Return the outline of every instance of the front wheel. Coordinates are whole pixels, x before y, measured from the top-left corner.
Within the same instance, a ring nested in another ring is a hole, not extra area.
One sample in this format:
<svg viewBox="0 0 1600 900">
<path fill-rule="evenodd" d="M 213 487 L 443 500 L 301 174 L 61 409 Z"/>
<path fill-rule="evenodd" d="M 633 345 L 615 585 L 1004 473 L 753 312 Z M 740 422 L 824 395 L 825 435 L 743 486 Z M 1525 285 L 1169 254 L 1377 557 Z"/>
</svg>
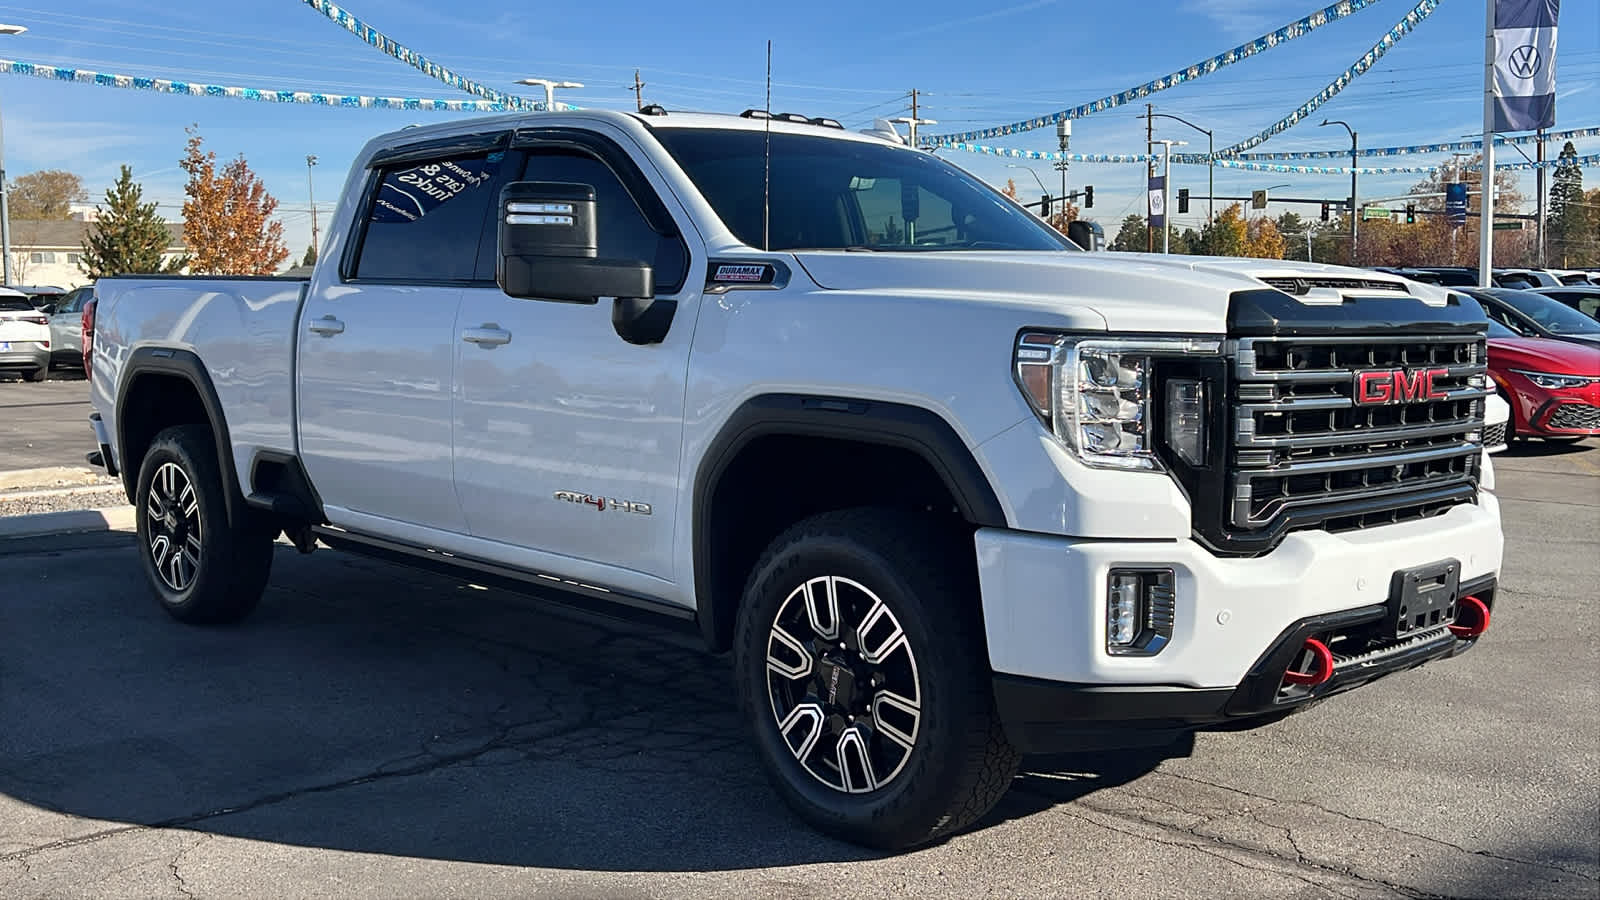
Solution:
<svg viewBox="0 0 1600 900">
<path fill-rule="evenodd" d="M 200 424 L 168 427 L 155 436 L 141 464 L 135 495 L 135 515 L 142 560 L 153 591 L 164 609 L 179 621 L 198 624 L 232 623 L 245 618 L 259 602 L 271 567 L 274 533 L 257 526 L 229 527 L 222 476 L 209 428 Z"/>
<path fill-rule="evenodd" d="M 851 510 L 815 515 L 780 535 L 761 558 L 746 588 L 735 643 L 735 669 L 743 716 L 753 729 L 768 776 L 788 804 L 812 826 L 847 840 L 885 850 L 926 844 L 966 827 L 991 809 L 1007 789 L 1020 761 L 996 717 L 970 546 L 916 517 L 885 510 Z"/>
</svg>

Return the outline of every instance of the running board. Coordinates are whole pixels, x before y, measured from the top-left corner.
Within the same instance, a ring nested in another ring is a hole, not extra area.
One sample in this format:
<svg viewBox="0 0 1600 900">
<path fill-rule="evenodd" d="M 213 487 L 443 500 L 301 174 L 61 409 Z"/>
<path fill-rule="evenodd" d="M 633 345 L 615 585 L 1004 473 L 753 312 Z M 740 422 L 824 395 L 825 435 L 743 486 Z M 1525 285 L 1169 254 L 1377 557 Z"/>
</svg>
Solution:
<svg viewBox="0 0 1600 900">
<path fill-rule="evenodd" d="M 695 611 L 660 600 L 536 571 L 517 569 L 465 556 L 354 532 L 332 526 L 315 526 L 310 530 L 318 539 L 332 548 L 433 572 L 457 579 L 501 588 L 532 598 L 621 619 L 659 624 L 663 618 L 697 634 Z"/>
</svg>

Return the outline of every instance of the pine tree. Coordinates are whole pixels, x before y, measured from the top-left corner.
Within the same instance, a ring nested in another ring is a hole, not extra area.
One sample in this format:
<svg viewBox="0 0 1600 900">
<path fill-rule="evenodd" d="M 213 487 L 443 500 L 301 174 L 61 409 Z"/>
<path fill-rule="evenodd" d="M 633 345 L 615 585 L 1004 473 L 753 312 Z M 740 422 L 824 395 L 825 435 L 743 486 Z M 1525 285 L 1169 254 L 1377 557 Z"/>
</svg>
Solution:
<svg viewBox="0 0 1600 900">
<path fill-rule="evenodd" d="M 1549 200 L 1548 225 L 1549 233 L 1548 244 L 1553 256 L 1565 267 L 1574 261 L 1589 255 L 1590 243 L 1594 238 L 1595 227 L 1591 219 L 1591 212 L 1586 205 L 1582 181 L 1582 171 L 1577 162 L 1577 152 L 1573 142 L 1567 141 L 1559 155 L 1553 177 Z"/>
<path fill-rule="evenodd" d="M 1118 251 L 1147 252 L 1147 243 L 1148 228 L 1144 217 L 1136 214 L 1130 214 L 1124 218 L 1117 233 L 1113 239 L 1108 249 Z"/>
<path fill-rule="evenodd" d="M 310 266 L 314 265 L 318 257 L 316 247 L 309 244 L 300 264 L 302 266 Z"/>
<path fill-rule="evenodd" d="M 173 271 L 182 266 L 182 260 L 175 261 L 176 265 L 163 267 L 162 254 L 172 242 L 165 220 L 154 212 L 158 204 L 142 202 L 142 186 L 132 180 L 130 167 L 122 164 L 118 180 L 106 191 L 104 207 L 97 206 L 97 218 L 83 242 L 82 268 L 93 280 L 107 275 L 156 273 L 164 270 Z"/>
</svg>

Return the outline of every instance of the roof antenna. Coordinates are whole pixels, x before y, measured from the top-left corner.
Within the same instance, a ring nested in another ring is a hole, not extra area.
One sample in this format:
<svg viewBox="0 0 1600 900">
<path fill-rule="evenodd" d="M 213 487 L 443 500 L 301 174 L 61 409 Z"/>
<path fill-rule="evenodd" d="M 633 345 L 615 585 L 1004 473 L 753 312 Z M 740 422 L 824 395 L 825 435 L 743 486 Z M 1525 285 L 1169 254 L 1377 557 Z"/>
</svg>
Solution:
<svg viewBox="0 0 1600 900">
<path fill-rule="evenodd" d="M 771 53 L 772 43 L 770 38 L 767 42 L 766 86 L 766 97 L 765 108 L 767 112 L 765 119 L 763 230 L 763 250 L 770 253 L 770 186 L 771 164 L 770 141 L 771 106 Z"/>
</svg>

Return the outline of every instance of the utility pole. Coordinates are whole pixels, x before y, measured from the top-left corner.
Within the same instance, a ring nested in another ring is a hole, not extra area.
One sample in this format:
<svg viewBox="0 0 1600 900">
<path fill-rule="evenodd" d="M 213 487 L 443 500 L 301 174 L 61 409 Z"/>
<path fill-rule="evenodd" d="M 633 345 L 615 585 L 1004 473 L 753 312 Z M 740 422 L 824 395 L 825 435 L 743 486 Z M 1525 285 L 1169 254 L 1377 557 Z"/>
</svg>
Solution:
<svg viewBox="0 0 1600 900">
<path fill-rule="evenodd" d="M 646 84 L 640 80 L 640 71 L 636 68 L 633 87 L 630 89 L 636 94 L 636 109 L 641 110 L 643 106 L 642 99 L 642 89 Z"/>
<path fill-rule="evenodd" d="M 10 239 L 9 213 L 3 150 L 3 128 L 0 128 L 0 259 L 0 276 L 5 284 L 11 284 L 13 275 Z M 0 35 L 17 35 L 27 31 L 27 27 L 0 23 Z"/>
<path fill-rule="evenodd" d="M 1151 204 L 1150 181 L 1154 176 L 1154 165 L 1153 160 L 1147 160 L 1147 183 L 1146 187 L 1147 201 L 1146 229 L 1147 235 L 1147 253 L 1153 252 L 1154 246 L 1150 221 L 1153 215 L 1153 209 Z M 1153 141 L 1153 103 L 1147 103 L 1147 111 L 1146 115 L 1147 129 L 1146 156 L 1150 155 L 1149 149 Z"/>
<path fill-rule="evenodd" d="M 1493 287 L 1493 266 L 1494 161 L 1495 81 L 1495 64 L 1497 52 L 1495 26 L 1497 3 L 1486 2 L 1486 29 L 1485 38 L 1481 189 L 1480 196 L 1480 222 L 1479 287 Z"/>
<path fill-rule="evenodd" d="M 1537 132 L 1536 154 L 1538 165 L 1536 169 L 1537 207 L 1537 255 L 1538 265 L 1542 268 L 1547 266 L 1546 238 L 1547 224 L 1546 213 L 1547 209 L 1546 190 L 1545 147 L 1544 130 L 1540 128 Z"/>
<path fill-rule="evenodd" d="M 308 172 L 308 197 L 311 209 L 312 223 L 312 245 L 314 249 L 319 247 L 318 233 L 319 235 L 317 210 L 314 198 L 314 189 L 312 173 L 312 168 L 317 164 L 318 158 L 314 155 L 306 155 L 306 161 Z"/>
<path fill-rule="evenodd" d="M 909 131 L 909 145 L 914 149 L 919 149 L 917 130 L 919 125 L 937 124 L 937 120 L 921 118 L 919 114 L 919 90 L 914 88 L 910 90 L 911 114 L 909 118 L 903 116 L 888 120 L 894 123 L 907 124 Z"/>
</svg>

